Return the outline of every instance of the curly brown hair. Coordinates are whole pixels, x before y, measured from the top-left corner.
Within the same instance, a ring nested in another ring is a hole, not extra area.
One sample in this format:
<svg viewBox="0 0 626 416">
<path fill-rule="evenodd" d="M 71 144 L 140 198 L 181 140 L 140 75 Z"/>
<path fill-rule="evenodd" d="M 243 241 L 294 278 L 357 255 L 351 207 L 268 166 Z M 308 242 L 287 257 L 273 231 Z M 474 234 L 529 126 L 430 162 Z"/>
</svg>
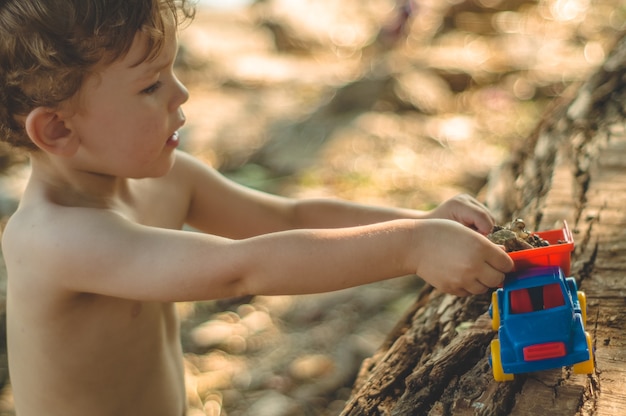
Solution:
<svg viewBox="0 0 626 416">
<path fill-rule="evenodd" d="M 0 5 L 0 139 L 16 147 L 34 150 L 35 146 L 25 132 L 24 119 L 34 108 L 41 107 L 56 108 L 78 92 L 84 80 L 97 64 L 112 62 L 124 56 L 129 50 L 138 31 L 148 34 L 149 42 L 145 59 L 150 59 L 157 55 L 163 44 L 165 33 L 169 26 L 164 23 L 172 16 L 177 26 L 183 20 L 193 18 L 194 8 L 189 0 L 1 0 Z"/>
</svg>

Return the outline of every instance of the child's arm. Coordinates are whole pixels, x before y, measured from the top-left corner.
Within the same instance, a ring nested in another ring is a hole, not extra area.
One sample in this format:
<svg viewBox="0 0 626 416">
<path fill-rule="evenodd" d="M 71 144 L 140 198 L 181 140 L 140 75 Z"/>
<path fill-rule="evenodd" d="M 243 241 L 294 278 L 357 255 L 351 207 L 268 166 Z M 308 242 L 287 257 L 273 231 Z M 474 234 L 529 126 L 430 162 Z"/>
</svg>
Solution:
<svg viewBox="0 0 626 416">
<path fill-rule="evenodd" d="M 456 222 L 447 220 L 399 220 L 352 228 L 284 231 L 241 240 L 231 240 L 206 234 L 162 229 L 135 224 L 114 213 L 80 208 L 64 210 L 53 227 L 63 232 L 63 239 L 46 223 L 30 225 L 33 233 L 12 234 L 16 239 L 6 246 L 9 270 L 19 264 L 21 278 L 43 279 L 43 287 L 55 286 L 69 292 L 81 292 L 148 301 L 175 301 L 222 298 L 247 294 L 297 294 L 335 290 L 408 274 L 416 273 L 436 287 L 453 294 L 481 293 L 503 281 L 503 273 L 513 268 L 509 256 L 483 236 Z M 37 262 L 28 261 L 31 252 L 39 253 Z"/>
<path fill-rule="evenodd" d="M 31 216 L 14 216 L 5 230 L 7 267 L 17 271 L 27 279 L 42 279 L 43 287 L 59 287 L 69 292 L 83 292 L 141 300 L 170 301 L 222 298 L 247 294 L 291 294 L 330 291 L 403 275 L 415 273 L 436 287 L 459 296 L 482 292 L 502 282 L 504 273 L 512 270 L 512 261 L 506 253 L 470 227 L 486 233 L 491 219 L 486 209 L 472 198 L 463 196 L 452 199 L 430 212 L 371 207 L 338 201 L 316 200 L 302 203 L 249 190 L 231 183 L 188 156 L 180 156 L 171 182 L 183 187 L 180 198 L 190 194 L 188 221 L 207 234 L 150 227 L 137 224 L 110 211 L 60 207 L 54 218 L 21 224 L 19 219 Z M 29 261 L 31 252 L 37 253 L 37 262 Z M 437 216 L 457 220 L 431 219 Z"/>
<path fill-rule="evenodd" d="M 366 205 L 334 199 L 310 199 L 294 200 L 255 191 L 236 184 L 224 178 L 212 169 L 187 155 L 180 154 L 177 162 L 194 190 L 187 220 L 189 224 L 202 231 L 232 238 L 243 238 L 266 233 L 294 229 L 337 228 L 370 224 L 398 219 L 417 219 L 434 218 L 451 219 L 459 222 L 484 234 L 489 233 L 494 224 L 493 219 L 487 209 L 470 196 L 460 195 L 447 201 L 434 210 L 427 212 L 415 210 Z"/>
</svg>

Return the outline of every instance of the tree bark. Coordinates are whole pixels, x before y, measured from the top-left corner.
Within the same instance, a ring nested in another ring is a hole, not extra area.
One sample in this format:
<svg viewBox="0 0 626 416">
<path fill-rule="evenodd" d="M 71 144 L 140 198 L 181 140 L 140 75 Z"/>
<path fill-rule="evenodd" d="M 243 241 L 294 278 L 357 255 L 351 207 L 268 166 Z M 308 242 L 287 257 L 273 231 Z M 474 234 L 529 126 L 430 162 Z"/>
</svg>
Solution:
<svg viewBox="0 0 626 416">
<path fill-rule="evenodd" d="M 621 415 L 626 414 L 626 254 L 626 81 L 626 38 L 622 38 L 603 65 L 589 80 L 556 103 L 534 132 L 490 178 L 485 197 L 488 204 L 502 223 L 514 217 L 524 218 L 529 229 L 542 230 L 558 227 L 557 222 L 566 220 L 573 230 L 576 247 L 572 255 L 572 274 L 588 298 L 587 330 L 592 335 L 597 369 L 592 375 L 577 375 L 567 368 L 517 375 L 513 382 L 495 383 L 488 361 L 489 344 L 496 334 L 491 329 L 488 313 L 490 295 L 459 298 L 443 294 L 430 287 L 425 288 L 376 353 L 363 363 L 350 398 L 342 412 L 342 416 L 371 415 Z"/>
</svg>

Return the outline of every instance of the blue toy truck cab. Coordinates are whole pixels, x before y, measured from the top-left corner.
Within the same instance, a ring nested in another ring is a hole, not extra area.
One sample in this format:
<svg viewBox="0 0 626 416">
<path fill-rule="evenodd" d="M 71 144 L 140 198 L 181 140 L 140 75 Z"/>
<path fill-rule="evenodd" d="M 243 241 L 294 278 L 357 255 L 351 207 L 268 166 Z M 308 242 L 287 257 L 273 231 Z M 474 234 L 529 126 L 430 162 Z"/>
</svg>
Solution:
<svg viewBox="0 0 626 416">
<path fill-rule="evenodd" d="M 586 299 L 584 293 L 577 290 L 577 285 L 573 278 L 564 276 L 562 269 L 557 266 L 535 267 L 507 275 L 503 286 L 492 293 L 492 303 L 489 310 L 492 320 L 492 328 L 498 331 L 498 339 L 494 339 L 491 344 L 491 363 L 495 380 L 500 381 L 512 380 L 515 374 L 549 369 L 572 365 L 575 373 L 588 374 L 593 372 L 594 366 L 590 335 L 585 332 L 586 314 Z"/>
</svg>

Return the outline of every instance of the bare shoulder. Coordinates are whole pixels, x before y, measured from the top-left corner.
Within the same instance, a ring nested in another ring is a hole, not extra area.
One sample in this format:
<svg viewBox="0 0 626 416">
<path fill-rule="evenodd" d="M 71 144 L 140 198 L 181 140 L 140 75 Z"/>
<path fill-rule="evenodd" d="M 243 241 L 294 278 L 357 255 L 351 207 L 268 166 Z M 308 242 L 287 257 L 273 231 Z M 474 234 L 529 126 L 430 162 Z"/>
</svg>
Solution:
<svg viewBox="0 0 626 416">
<path fill-rule="evenodd" d="M 45 268 L 49 270 L 56 263 L 68 265 L 67 259 L 71 253 L 72 258 L 77 258 L 91 249 L 97 249 L 99 238 L 114 230 L 123 228 L 123 219 L 118 215 L 107 210 L 81 207 L 66 207 L 49 204 L 30 205 L 26 203 L 13 214 L 7 223 L 2 236 L 2 247 L 4 256 L 10 271 L 18 264 L 20 269 L 29 268 Z"/>
<path fill-rule="evenodd" d="M 171 171 L 165 177 L 136 180 L 135 195 L 131 205 L 127 204 L 122 208 L 113 207 L 109 209 L 73 201 L 69 204 L 56 202 L 42 186 L 35 184 L 24 196 L 17 211 L 10 218 L 3 231 L 2 238 L 3 250 L 10 256 L 17 255 L 22 252 L 31 255 L 43 256 L 51 250 L 58 252 L 64 249 L 85 251 L 92 247 L 97 247 L 108 236 L 116 236 L 120 238 L 136 233 L 145 225 L 159 228 L 180 229 L 184 222 L 190 200 L 196 185 L 193 181 L 201 181 L 197 176 L 211 175 L 212 168 L 190 155 L 183 152 L 177 152 L 176 161 Z"/>
<path fill-rule="evenodd" d="M 87 293 L 123 298 L 141 299 L 147 293 L 145 288 L 154 286 L 153 280 L 159 279 L 161 266 L 168 258 L 169 246 L 175 244 L 167 242 L 172 234 L 182 232 L 142 225 L 114 211 L 96 208 L 47 206 L 43 210 L 26 207 L 16 212 L 7 225 L 3 238 L 3 248 L 9 281 L 13 282 L 13 289 L 40 290 L 58 294 Z M 160 300 L 159 295 L 147 300 Z M 175 276 L 169 269 L 168 274 Z"/>
<path fill-rule="evenodd" d="M 191 196 L 186 223 L 201 231 L 230 238 L 239 239 L 261 234 L 283 230 L 291 228 L 291 215 L 292 201 L 288 198 L 260 191 L 235 182 L 223 175 L 211 166 L 192 156 L 180 153 L 175 164 L 174 174 L 191 187 L 190 192 Z"/>
<path fill-rule="evenodd" d="M 213 196 L 223 193 L 225 189 L 228 189 L 236 185 L 227 179 L 207 162 L 191 154 L 181 151 L 177 151 L 175 162 L 171 170 L 166 177 L 156 179 L 155 182 L 162 188 L 174 188 L 178 193 L 184 192 L 191 198 L 201 192 L 210 192 Z"/>
<path fill-rule="evenodd" d="M 229 246 L 224 239 L 183 231 L 173 226 L 151 224 L 154 217 L 138 218 L 132 216 L 143 214 L 136 211 L 121 212 L 113 209 L 82 207 L 69 207 L 42 202 L 40 198 L 34 201 L 25 201 L 9 222 L 4 233 L 3 246 L 9 281 L 14 280 L 13 289 L 19 288 L 52 291 L 62 296 L 77 293 L 86 293 L 117 298 L 163 302 L 191 298 L 196 288 L 188 292 L 176 293 L 185 288 L 179 276 L 192 277 L 199 282 L 206 277 L 206 272 L 196 273 L 222 258 L 220 248 Z M 149 211 L 161 211 L 158 206 Z"/>
<path fill-rule="evenodd" d="M 183 151 L 176 151 L 176 161 L 169 175 L 168 174 L 169 180 L 185 183 L 192 186 L 208 181 L 218 180 L 222 176 L 209 163 L 199 159 L 197 157 Z"/>
</svg>

